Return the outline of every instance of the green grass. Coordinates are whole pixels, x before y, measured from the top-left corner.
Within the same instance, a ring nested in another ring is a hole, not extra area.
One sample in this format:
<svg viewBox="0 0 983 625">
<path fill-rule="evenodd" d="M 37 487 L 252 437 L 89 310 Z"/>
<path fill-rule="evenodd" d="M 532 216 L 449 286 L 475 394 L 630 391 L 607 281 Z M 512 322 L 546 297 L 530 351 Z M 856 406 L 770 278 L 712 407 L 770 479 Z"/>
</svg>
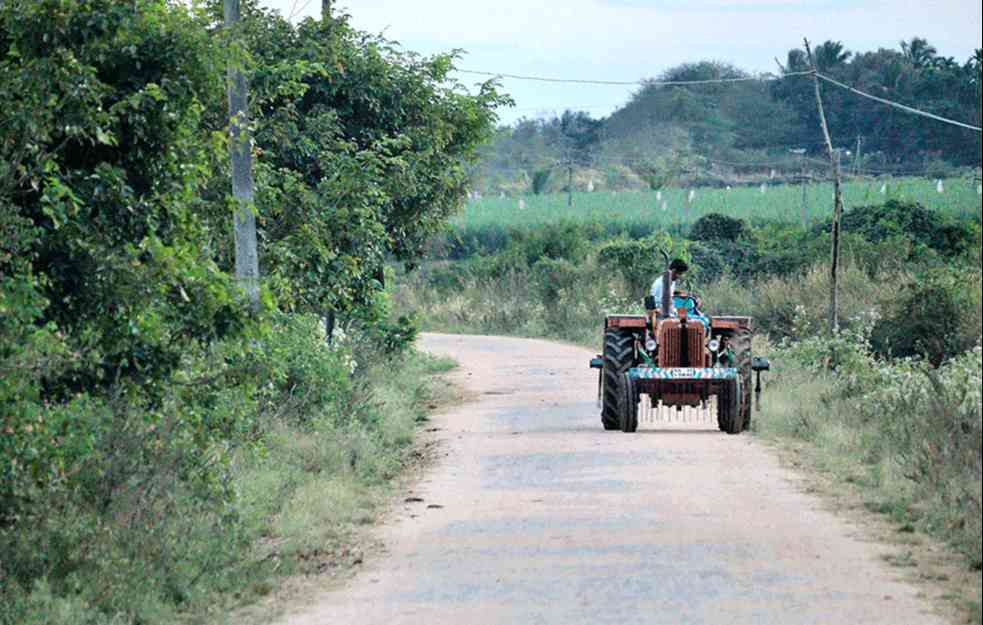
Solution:
<svg viewBox="0 0 983 625">
<path fill-rule="evenodd" d="M 451 391 L 432 376 L 455 367 L 454 362 L 412 351 L 399 359 L 381 359 L 365 366 L 351 392 L 333 398 L 317 410 L 288 405 L 264 418 L 260 439 L 231 453 L 227 487 L 234 495 L 217 510 L 192 506 L 186 493 L 179 488 L 159 507 L 159 518 L 145 526 L 128 524 L 129 510 L 113 516 L 75 506 L 5 540 L 3 553 L 29 563 L 29 555 L 39 551 L 50 560 L 71 558 L 76 564 L 68 575 L 41 574 L 28 586 L 18 584 L 13 559 L 0 558 L 0 623 L 62 625 L 155 625 L 266 622 L 270 607 L 258 604 L 292 575 L 342 572 L 358 564 L 362 527 L 375 521 L 406 467 L 415 462 L 411 453 L 415 431 L 434 405 L 442 402 Z M 317 358 L 319 339 L 300 332 L 292 346 L 302 349 L 307 338 L 311 355 L 300 355 L 304 363 Z M 325 384 L 323 377 L 308 382 Z"/>
<path fill-rule="evenodd" d="M 495 224 L 507 224 L 515 227 L 532 226 L 561 221 L 617 223 L 627 226 L 640 225 L 664 229 L 679 224 L 690 224 L 708 213 L 722 213 L 755 222 L 770 221 L 797 223 L 802 219 L 802 187 L 795 185 L 769 185 L 763 195 L 759 187 L 736 187 L 730 190 L 715 188 L 696 188 L 692 202 L 688 201 L 690 189 L 673 188 L 658 192 L 612 192 L 574 193 L 574 206 L 568 206 L 567 194 L 534 195 L 521 197 L 525 207 L 520 210 L 517 198 L 483 198 L 469 202 L 453 225 L 460 227 L 479 227 Z M 922 178 L 898 178 L 894 179 L 847 182 L 844 187 L 845 208 L 880 203 L 892 198 L 917 201 L 929 209 L 953 216 L 980 218 L 981 197 L 978 193 L 978 182 L 970 178 L 955 178 L 944 181 L 944 193 L 937 193 L 936 181 Z M 832 183 L 806 186 L 806 222 L 828 217 L 832 211 Z M 886 193 L 881 193 L 882 185 L 886 185 Z"/>
</svg>

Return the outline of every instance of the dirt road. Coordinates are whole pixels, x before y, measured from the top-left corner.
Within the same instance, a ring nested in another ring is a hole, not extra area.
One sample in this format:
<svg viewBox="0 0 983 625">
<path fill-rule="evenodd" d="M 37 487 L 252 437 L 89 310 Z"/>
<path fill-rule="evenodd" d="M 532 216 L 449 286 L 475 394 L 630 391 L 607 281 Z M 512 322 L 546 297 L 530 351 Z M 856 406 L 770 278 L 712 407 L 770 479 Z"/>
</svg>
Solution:
<svg viewBox="0 0 983 625">
<path fill-rule="evenodd" d="M 346 587 L 309 598 L 309 604 L 282 621 L 286 625 L 639 624 L 734 624 L 763 625 L 845 624 L 926 625 L 942 622 L 881 558 L 889 549 L 860 539 L 858 529 L 827 511 L 772 454 L 750 436 L 723 436 L 712 425 L 643 431 L 633 435 L 601 430 L 596 403 L 596 373 L 586 368 L 591 353 L 579 348 L 521 339 L 427 335 L 422 341 L 425 350 L 455 357 L 462 365 L 451 377 L 478 397 L 432 420 L 444 455 L 397 508 L 380 534 L 388 552 L 366 562 L 363 570 Z"/>
</svg>

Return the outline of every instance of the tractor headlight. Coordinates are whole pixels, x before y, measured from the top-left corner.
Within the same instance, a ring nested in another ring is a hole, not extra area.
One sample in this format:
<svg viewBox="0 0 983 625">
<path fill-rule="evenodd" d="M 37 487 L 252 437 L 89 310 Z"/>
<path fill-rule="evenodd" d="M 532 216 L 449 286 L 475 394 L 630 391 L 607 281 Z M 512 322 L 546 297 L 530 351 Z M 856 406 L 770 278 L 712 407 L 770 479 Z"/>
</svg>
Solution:
<svg viewBox="0 0 983 625">
<path fill-rule="evenodd" d="M 657 348 L 657 343 L 654 338 L 650 338 L 645 342 L 645 347 L 648 352 L 654 352 Z"/>
<path fill-rule="evenodd" d="M 718 339 L 711 339 L 708 343 L 708 349 L 712 352 L 717 352 L 720 347 L 720 343 Z"/>
</svg>

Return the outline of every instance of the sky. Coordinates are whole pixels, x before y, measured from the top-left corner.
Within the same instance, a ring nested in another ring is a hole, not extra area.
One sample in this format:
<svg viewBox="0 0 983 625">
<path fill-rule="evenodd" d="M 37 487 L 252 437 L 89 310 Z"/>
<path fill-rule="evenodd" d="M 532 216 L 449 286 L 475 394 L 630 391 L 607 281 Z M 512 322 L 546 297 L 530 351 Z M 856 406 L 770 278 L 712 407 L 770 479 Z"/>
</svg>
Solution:
<svg viewBox="0 0 983 625">
<path fill-rule="evenodd" d="M 777 72 L 776 57 L 783 62 L 791 48 L 801 47 L 804 36 L 815 44 L 831 39 L 843 42 L 848 50 L 864 52 L 883 47 L 897 49 L 901 40 L 919 36 L 927 39 L 941 54 L 964 62 L 983 42 L 983 9 L 979 0 L 867 0 L 863 1 L 829 0 L 544 0 L 535 3 L 525 0 L 334 0 L 334 10 L 348 13 L 356 29 L 382 34 L 409 49 L 427 55 L 461 48 L 465 54 L 456 64 L 461 69 L 555 78 L 622 81 L 649 79 L 680 63 L 707 60 L 727 61 L 749 72 Z M 505 78 L 500 83 L 515 101 L 515 107 L 499 111 L 501 123 L 556 114 L 566 109 L 583 110 L 598 118 L 609 114 L 627 102 L 636 87 L 531 82 Z M 263 4 L 297 20 L 319 15 L 321 0 L 260 0 Z M 480 76 L 460 74 L 456 76 L 467 86 L 486 79 Z"/>
</svg>

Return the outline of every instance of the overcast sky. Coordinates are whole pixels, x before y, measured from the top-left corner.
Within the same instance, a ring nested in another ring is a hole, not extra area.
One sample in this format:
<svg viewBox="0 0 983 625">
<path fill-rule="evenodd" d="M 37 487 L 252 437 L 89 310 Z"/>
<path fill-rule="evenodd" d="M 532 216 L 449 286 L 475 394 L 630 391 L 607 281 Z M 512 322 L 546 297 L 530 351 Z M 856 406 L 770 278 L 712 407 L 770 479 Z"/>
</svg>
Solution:
<svg viewBox="0 0 983 625">
<path fill-rule="evenodd" d="M 981 44 L 983 16 L 980 0 L 870 0 L 850 2 L 842 0 L 547 0 L 532 3 L 527 0 L 334 0 L 335 10 L 350 13 L 354 27 L 396 40 L 407 49 L 427 54 L 459 48 L 467 52 L 457 66 L 464 69 L 563 78 L 632 81 L 653 77 L 679 63 L 709 59 L 727 61 L 751 72 L 776 72 L 775 56 L 784 61 L 789 49 L 800 46 L 804 35 L 817 44 L 829 39 L 842 41 L 850 51 L 869 51 L 880 47 L 897 48 L 900 40 L 923 36 L 943 54 L 964 62 Z M 501 111 L 501 122 L 509 123 L 520 117 L 534 117 L 570 109 L 589 111 L 594 117 L 606 115 L 627 101 L 633 88 L 568 84 L 558 85 L 503 79 L 503 87 L 516 101 L 515 108 Z M 298 19 L 320 13 L 320 0 L 261 0 L 262 4 Z M 482 78 L 460 75 L 461 81 L 471 85 Z"/>
</svg>

